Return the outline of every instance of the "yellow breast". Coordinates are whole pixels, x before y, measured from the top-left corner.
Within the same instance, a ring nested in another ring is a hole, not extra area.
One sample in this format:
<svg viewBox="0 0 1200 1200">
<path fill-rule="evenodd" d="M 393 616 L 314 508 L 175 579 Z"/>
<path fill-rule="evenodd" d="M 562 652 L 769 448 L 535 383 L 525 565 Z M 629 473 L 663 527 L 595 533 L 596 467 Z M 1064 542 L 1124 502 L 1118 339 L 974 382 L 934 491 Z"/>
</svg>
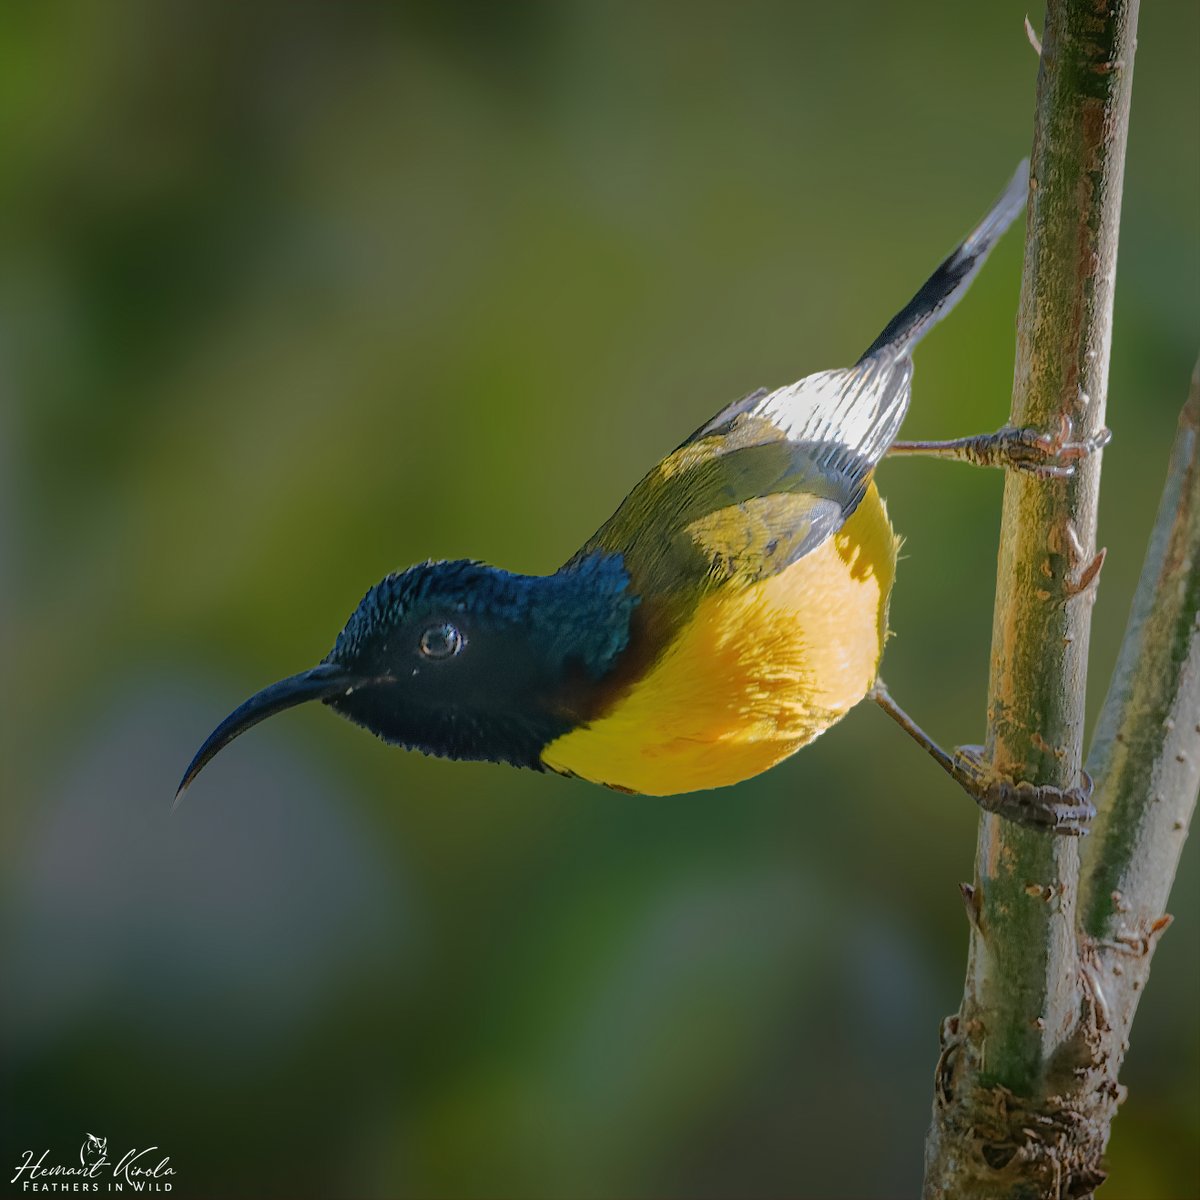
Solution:
<svg viewBox="0 0 1200 1200">
<path fill-rule="evenodd" d="M 704 597 L 687 625 L 644 677 L 630 688 L 604 717 L 559 737 L 542 752 L 543 762 L 552 769 L 630 791 L 661 795 L 729 785 L 763 772 L 819 735 L 862 699 L 874 682 L 887 633 L 887 607 L 899 546 L 873 482 L 862 502 L 836 535 L 777 575 L 750 585 L 729 582 Z"/>
</svg>

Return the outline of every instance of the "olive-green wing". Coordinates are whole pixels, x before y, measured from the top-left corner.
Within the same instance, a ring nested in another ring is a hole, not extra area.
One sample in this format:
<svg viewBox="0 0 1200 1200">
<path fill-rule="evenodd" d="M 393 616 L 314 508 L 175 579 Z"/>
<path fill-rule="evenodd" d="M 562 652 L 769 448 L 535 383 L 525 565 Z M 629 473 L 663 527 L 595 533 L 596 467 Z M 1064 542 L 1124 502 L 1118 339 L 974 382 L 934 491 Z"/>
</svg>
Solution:
<svg viewBox="0 0 1200 1200">
<path fill-rule="evenodd" d="M 758 391 L 727 407 L 655 467 L 638 485 L 580 553 L 598 549 L 622 554 L 636 587 L 644 594 L 665 594 L 735 579 L 749 584 L 779 572 L 832 536 L 858 504 L 877 459 L 893 437 L 907 403 L 910 367 L 906 359 L 879 370 L 879 364 L 816 376 L 776 392 Z"/>
</svg>

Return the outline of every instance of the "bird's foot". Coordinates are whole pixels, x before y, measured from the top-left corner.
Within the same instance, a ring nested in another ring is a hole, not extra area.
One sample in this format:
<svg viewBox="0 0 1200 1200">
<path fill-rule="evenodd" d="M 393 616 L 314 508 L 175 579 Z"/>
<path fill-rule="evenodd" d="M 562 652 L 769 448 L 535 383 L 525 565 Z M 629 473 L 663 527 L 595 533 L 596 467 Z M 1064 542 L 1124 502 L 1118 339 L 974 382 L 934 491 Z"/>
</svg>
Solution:
<svg viewBox="0 0 1200 1200">
<path fill-rule="evenodd" d="M 1082 771 L 1082 785 L 1065 790 L 1049 785 L 1036 785 L 1024 781 L 1016 782 L 995 774 L 984 762 L 982 746 L 964 746 L 955 748 L 953 776 L 983 810 L 1028 827 L 1067 836 L 1085 836 L 1097 811 L 1090 801 L 1094 785 L 1090 774 Z"/>
<path fill-rule="evenodd" d="M 1079 461 L 1101 449 L 1111 440 L 1111 431 L 1106 428 L 1084 439 L 1076 439 L 1071 421 L 1064 414 L 1059 430 L 1051 434 L 1028 428 L 1005 427 L 993 433 L 945 441 L 895 442 L 889 452 L 896 454 L 915 454 L 952 459 L 986 467 L 1001 467 L 1045 478 L 1064 478 L 1072 476 Z"/>
<path fill-rule="evenodd" d="M 1045 478 L 1064 478 L 1073 475 L 1078 462 L 1103 448 L 1111 439 L 1111 431 L 1105 428 L 1085 439 L 1074 439 L 1072 422 L 1064 414 L 1059 430 L 1051 435 L 1034 429 L 1006 427 L 990 435 L 984 435 L 976 439 L 975 455 L 980 465 L 1005 467 Z"/>
<path fill-rule="evenodd" d="M 1081 836 L 1087 833 L 1095 811 L 1090 799 L 1094 782 L 1085 771 L 1081 787 L 1064 790 L 1052 786 L 1013 781 L 997 774 L 985 761 L 982 747 L 962 746 L 948 754 L 895 702 L 882 680 L 877 680 L 867 695 L 881 708 L 957 782 L 983 810 L 1028 827 L 1066 836 Z"/>
</svg>

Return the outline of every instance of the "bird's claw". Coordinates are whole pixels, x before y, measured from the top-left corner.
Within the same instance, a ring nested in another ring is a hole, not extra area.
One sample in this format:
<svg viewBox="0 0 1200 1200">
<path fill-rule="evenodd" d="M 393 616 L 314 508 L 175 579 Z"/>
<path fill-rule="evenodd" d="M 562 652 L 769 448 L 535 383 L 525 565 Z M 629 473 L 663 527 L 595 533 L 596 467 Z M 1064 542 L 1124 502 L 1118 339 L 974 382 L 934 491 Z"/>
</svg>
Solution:
<svg viewBox="0 0 1200 1200">
<path fill-rule="evenodd" d="M 983 810 L 1024 826 L 1066 836 L 1085 836 L 1096 813 L 1091 797 L 1095 783 L 1086 771 L 1082 771 L 1081 786 L 1065 789 L 998 777 L 985 766 L 981 746 L 956 747 L 954 758 L 957 780 Z"/>
<path fill-rule="evenodd" d="M 981 437 L 973 449 L 973 458 L 983 465 L 1002 466 L 1041 478 L 1066 478 L 1073 475 L 1078 462 L 1103 448 L 1112 438 L 1111 430 L 1104 428 L 1084 439 L 1075 439 L 1073 425 L 1064 413 L 1058 432 L 1050 434 L 1030 428 L 1006 427 L 992 434 Z"/>
</svg>

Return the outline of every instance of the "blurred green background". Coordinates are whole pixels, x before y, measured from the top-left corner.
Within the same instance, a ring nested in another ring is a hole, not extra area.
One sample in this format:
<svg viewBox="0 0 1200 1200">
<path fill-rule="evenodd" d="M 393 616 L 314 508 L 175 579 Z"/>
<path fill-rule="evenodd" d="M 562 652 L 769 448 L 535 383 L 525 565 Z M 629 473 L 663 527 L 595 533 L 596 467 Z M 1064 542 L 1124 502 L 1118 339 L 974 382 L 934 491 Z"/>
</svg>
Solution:
<svg viewBox="0 0 1200 1200">
<path fill-rule="evenodd" d="M 69 1164 L 84 1131 L 171 1154 L 176 1197 L 901 1197 L 917 1189 L 940 1019 L 958 1005 L 967 936 L 956 884 L 972 872 L 974 809 L 878 712 L 864 708 L 781 768 L 732 790 L 648 800 L 536 774 L 406 756 L 312 706 L 260 727 L 215 762 L 174 818 L 169 801 L 184 764 L 215 722 L 258 686 L 316 662 L 371 582 L 423 557 L 473 556 L 525 571 L 552 571 L 601 522 L 648 466 L 730 398 L 853 359 L 995 196 L 1030 140 L 1036 65 L 1017 3 L 486 4 L 38 3 L 0 7 L 0 554 L 5 675 L 0 914 L 4 1112 L 0 1169 L 29 1148 Z M 1155 508 L 1173 427 L 1200 339 L 1200 10 L 1189 0 L 1160 0 L 1143 11 L 1127 171 L 1100 536 L 1110 551 L 1095 615 L 1091 707 L 1102 699 Z M 883 465 L 880 481 L 905 542 L 885 670 L 895 694 L 945 742 L 977 741 L 982 729 L 1000 493 L 1000 473 L 911 461 Z M 1111 1146 L 1110 1200 L 1200 1193 L 1200 861 L 1189 846 L 1124 1075 L 1131 1091 Z M 996 428 L 1007 415 L 1021 246 L 1010 235 L 957 312 L 921 348 L 909 436 L 951 436 Z"/>
</svg>

